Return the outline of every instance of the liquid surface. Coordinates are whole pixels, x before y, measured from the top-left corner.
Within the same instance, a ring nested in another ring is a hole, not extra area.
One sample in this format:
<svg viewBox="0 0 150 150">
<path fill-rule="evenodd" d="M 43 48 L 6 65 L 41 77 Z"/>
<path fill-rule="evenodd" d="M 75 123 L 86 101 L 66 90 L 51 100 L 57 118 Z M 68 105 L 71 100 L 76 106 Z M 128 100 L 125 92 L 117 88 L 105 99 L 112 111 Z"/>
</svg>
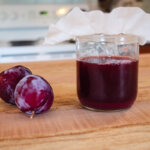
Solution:
<svg viewBox="0 0 150 150">
<path fill-rule="evenodd" d="M 80 101 L 82 105 L 88 107 L 96 109 L 109 110 L 122 109 L 130 107 L 136 99 L 137 91 L 138 69 L 138 61 L 127 57 L 86 57 L 79 60 L 77 60 L 77 93 Z"/>
</svg>

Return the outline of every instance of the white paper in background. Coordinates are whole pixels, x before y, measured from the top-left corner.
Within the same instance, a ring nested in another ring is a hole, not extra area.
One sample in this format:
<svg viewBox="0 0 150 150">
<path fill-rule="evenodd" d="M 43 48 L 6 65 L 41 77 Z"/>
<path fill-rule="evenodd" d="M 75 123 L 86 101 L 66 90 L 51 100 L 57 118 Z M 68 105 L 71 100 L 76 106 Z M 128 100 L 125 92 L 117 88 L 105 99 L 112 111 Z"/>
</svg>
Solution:
<svg viewBox="0 0 150 150">
<path fill-rule="evenodd" d="M 148 41 L 150 41 L 150 14 L 146 13 L 141 9 L 137 7 L 119 7 L 115 9 L 110 13 L 105 13 L 101 11 L 97 10 L 95 11 L 85 12 L 81 11 L 78 7 L 75 7 L 74 9 L 65 16 L 60 19 L 55 25 L 50 25 L 48 33 L 45 38 L 45 44 L 51 45 L 59 43 L 76 37 L 76 36 L 80 36 L 96 34 L 102 33 L 105 34 L 121 34 L 119 33 L 130 34 L 135 35 L 139 37 L 139 44 L 142 45 L 146 43 Z"/>
</svg>

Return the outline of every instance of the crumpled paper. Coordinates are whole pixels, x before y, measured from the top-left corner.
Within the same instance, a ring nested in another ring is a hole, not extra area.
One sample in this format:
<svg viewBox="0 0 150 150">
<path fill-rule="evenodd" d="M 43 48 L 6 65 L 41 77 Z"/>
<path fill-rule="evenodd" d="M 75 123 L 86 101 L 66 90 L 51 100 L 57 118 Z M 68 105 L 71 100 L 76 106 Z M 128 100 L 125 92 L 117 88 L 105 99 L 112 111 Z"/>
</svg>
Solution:
<svg viewBox="0 0 150 150">
<path fill-rule="evenodd" d="M 140 45 L 144 45 L 146 42 L 150 41 L 150 14 L 146 13 L 141 9 L 137 7 L 119 7 L 115 9 L 114 9 L 109 13 L 105 13 L 99 10 L 92 11 L 88 12 L 84 12 L 82 11 L 77 7 L 76 7 L 66 15 L 59 20 L 58 21 L 55 25 L 51 24 L 49 28 L 48 34 L 46 35 L 44 44 L 49 45 L 51 45 L 63 42 L 70 39 L 73 39 L 79 36 L 98 34 L 107 34 L 111 35 L 123 33 L 124 34 L 129 34 L 138 36 Z"/>
</svg>

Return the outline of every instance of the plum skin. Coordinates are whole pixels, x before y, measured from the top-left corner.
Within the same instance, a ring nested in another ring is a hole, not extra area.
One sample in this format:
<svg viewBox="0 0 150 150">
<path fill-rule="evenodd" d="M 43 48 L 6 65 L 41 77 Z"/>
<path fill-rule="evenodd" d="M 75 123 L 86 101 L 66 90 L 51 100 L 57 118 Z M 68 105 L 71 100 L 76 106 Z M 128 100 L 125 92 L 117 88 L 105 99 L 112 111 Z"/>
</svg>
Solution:
<svg viewBox="0 0 150 150">
<path fill-rule="evenodd" d="M 21 111 L 26 113 L 28 114 L 32 114 L 33 110 L 35 114 L 38 114 L 46 111 L 49 110 L 53 103 L 54 96 L 52 88 L 48 82 L 43 78 L 41 76 L 35 75 L 29 75 L 20 80 L 16 87 L 14 94 L 15 101 L 17 106 Z"/>
<path fill-rule="evenodd" d="M 14 96 L 14 94 L 15 88 L 18 82 L 24 77 L 33 73 L 27 68 L 23 66 L 19 65 L 17 66 L 15 66 L 4 71 L 0 73 L 0 96 L 2 99 L 3 100 L 8 103 L 15 105 Z"/>
</svg>

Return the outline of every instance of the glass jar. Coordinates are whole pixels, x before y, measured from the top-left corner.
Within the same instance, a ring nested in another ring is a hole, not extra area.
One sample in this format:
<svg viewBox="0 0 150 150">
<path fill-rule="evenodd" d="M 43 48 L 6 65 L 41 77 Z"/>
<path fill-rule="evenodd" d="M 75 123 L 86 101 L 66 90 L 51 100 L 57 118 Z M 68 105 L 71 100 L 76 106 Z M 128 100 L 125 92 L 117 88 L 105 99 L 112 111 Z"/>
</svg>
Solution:
<svg viewBox="0 0 150 150">
<path fill-rule="evenodd" d="M 121 34 L 117 35 L 107 35 L 101 34 L 99 35 L 94 35 L 88 36 L 78 37 L 76 41 L 77 57 L 77 93 L 80 103 L 81 101 L 82 106 L 86 108 L 91 110 L 106 111 L 118 110 L 125 109 L 131 107 L 135 100 L 137 95 L 138 81 L 138 66 L 139 50 L 138 39 L 136 36 L 130 35 Z"/>
</svg>

